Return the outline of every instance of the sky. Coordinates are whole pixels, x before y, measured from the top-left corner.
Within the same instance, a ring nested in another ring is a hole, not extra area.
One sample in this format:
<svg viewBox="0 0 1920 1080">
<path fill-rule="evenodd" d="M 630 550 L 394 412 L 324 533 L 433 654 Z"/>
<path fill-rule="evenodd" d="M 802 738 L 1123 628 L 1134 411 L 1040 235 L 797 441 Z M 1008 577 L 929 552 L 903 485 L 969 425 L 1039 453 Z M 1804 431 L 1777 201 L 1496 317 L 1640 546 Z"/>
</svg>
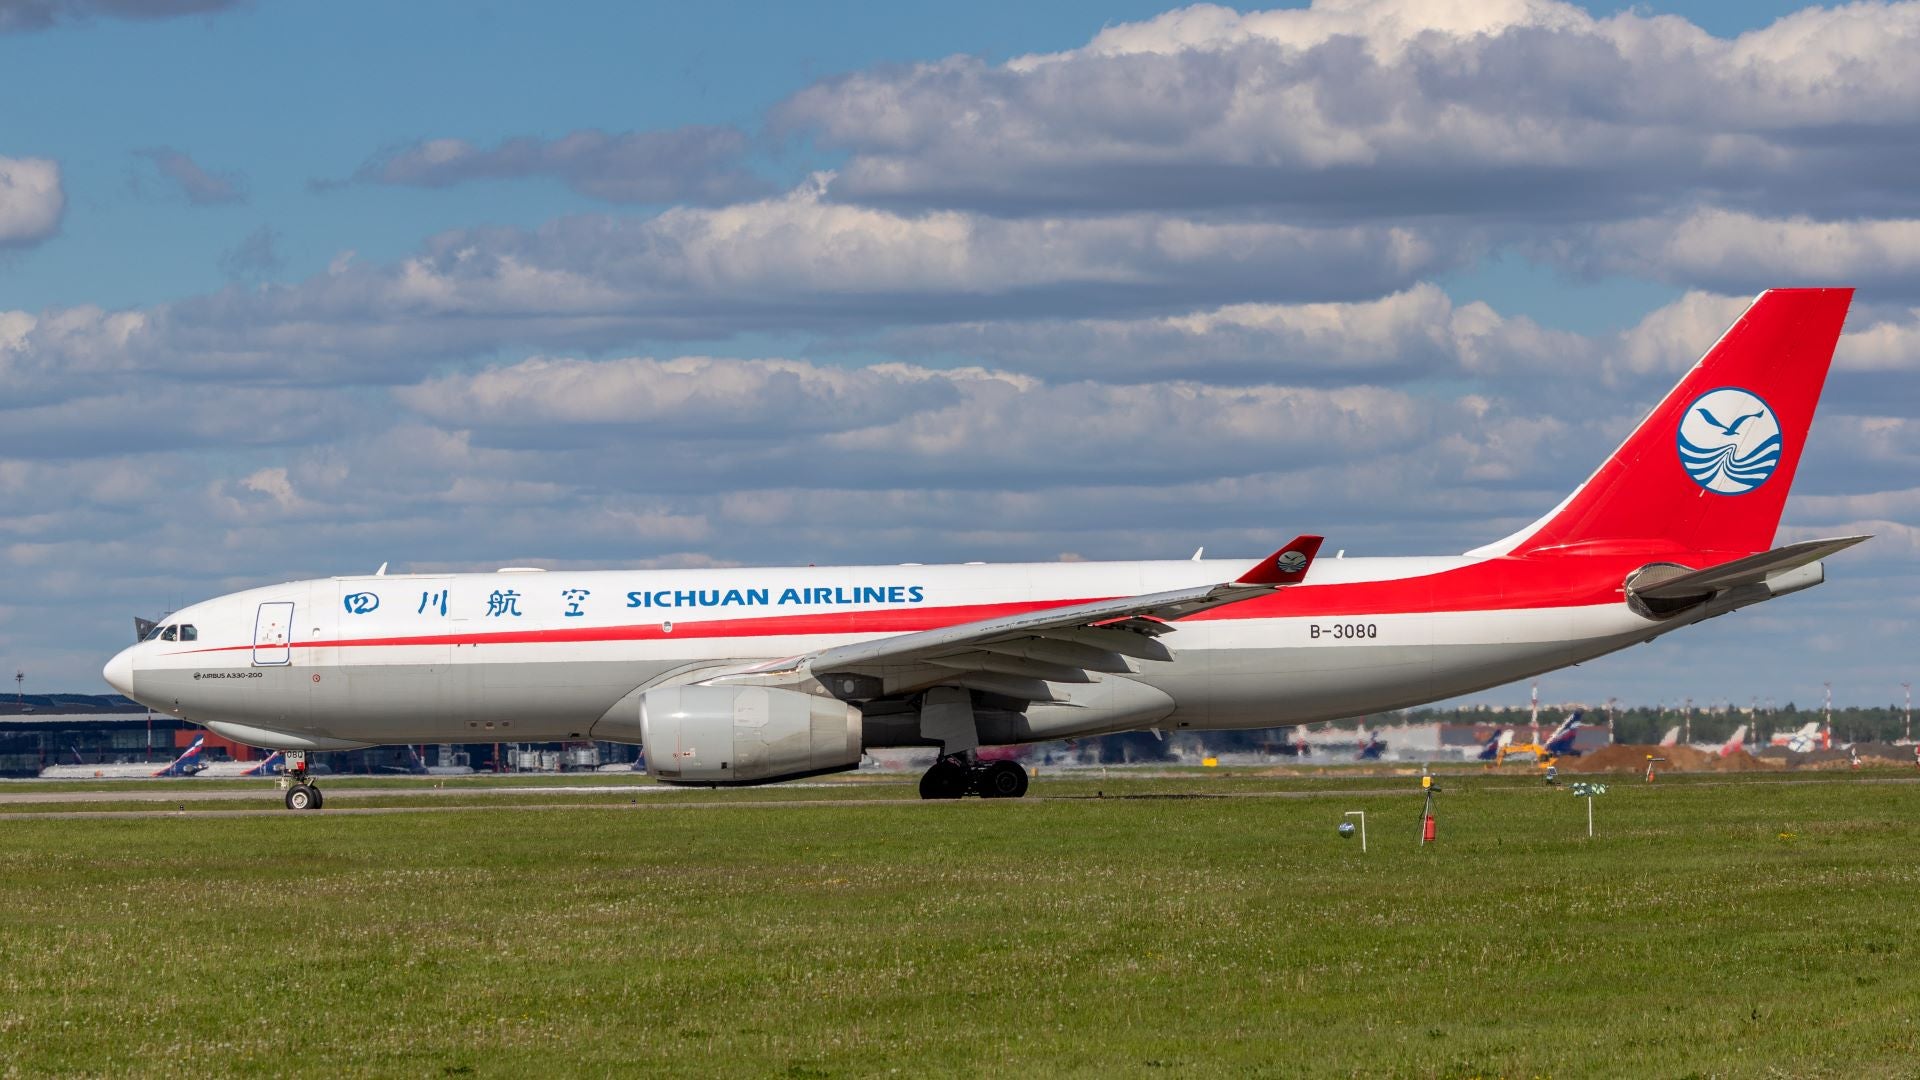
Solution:
<svg viewBox="0 0 1920 1080">
<path fill-rule="evenodd" d="M 100 665 L 131 637 L 131 620 L 253 585 L 391 566 L 395 571 L 1154 558 L 1264 554 L 1291 535 L 1318 531 L 1351 556 L 1456 553 L 1505 535 L 1560 501 L 1764 287 L 1849 284 L 1859 290 L 1782 527 L 1781 542 L 1867 531 L 1877 539 L 1829 561 L 1827 585 L 1540 680 L 1545 701 L 1724 702 L 1891 703 L 1920 662 L 1920 66 L 1920 4 L 1562 3 L 1545 0 L 1329 0 L 1265 10 L 1117 2 L 575 4 L 0 0 L 0 598 L 0 664 L 35 691 L 105 692 Z M 1519 704 L 1524 684 L 1471 699 Z"/>
</svg>

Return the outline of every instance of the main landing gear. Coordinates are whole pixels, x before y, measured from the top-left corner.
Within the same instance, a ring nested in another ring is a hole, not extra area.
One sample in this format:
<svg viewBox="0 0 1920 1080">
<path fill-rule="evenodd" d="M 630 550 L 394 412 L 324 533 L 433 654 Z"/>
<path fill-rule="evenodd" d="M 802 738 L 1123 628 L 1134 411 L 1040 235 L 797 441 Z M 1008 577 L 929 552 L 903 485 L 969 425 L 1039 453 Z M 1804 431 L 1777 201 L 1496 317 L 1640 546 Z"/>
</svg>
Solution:
<svg viewBox="0 0 1920 1080">
<path fill-rule="evenodd" d="M 323 795 L 308 773 L 304 751 L 290 751 L 285 754 L 285 771 L 279 779 L 279 785 L 285 790 L 284 803 L 288 810 L 317 810 L 323 807 Z"/>
<path fill-rule="evenodd" d="M 1024 796 L 1028 787 L 1028 775 L 1024 767 L 1013 761 L 980 762 L 970 753 L 941 757 L 921 778 L 919 792 L 922 799 L 957 799 L 970 795 L 986 798 L 1018 798 Z"/>
</svg>

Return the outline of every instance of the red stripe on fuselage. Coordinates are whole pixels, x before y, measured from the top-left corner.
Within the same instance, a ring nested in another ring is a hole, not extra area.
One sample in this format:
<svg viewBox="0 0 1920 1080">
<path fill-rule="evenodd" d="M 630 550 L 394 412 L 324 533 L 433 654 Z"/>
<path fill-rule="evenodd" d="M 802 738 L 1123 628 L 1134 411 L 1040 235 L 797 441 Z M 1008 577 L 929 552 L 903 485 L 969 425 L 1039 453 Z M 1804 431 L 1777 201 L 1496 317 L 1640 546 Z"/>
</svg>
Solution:
<svg viewBox="0 0 1920 1080">
<path fill-rule="evenodd" d="M 294 642 L 289 648 L 363 647 L 646 641 L 698 638 L 772 637 L 829 634 L 906 633 L 1091 601 L 1067 599 L 931 608 L 895 608 L 735 619 L 677 620 L 607 627 L 591 626 L 337 640 L 328 642 Z M 251 644 L 194 650 L 202 653 L 253 649 Z"/>
<path fill-rule="evenodd" d="M 1650 561 L 1672 561 L 1699 568 L 1737 556 L 1731 552 L 1679 557 L 1640 553 L 1491 559 L 1431 574 L 1386 580 L 1283 587 L 1274 593 L 1188 616 L 1187 621 L 1198 621 L 1526 610 L 1590 606 L 1621 602 L 1625 577 Z M 289 643 L 294 649 L 574 643 L 908 633 L 1113 598 L 1089 597 L 936 607 L 909 607 L 726 619 L 671 620 L 671 632 L 658 623 L 395 636 Z M 194 649 L 195 654 L 251 650 L 253 644 Z"/>
<path fill-rule="evenodd" d="M 1624 581 L 1633 571 L 1655 561 L 1671 561 L 1698 568 L 1749 553 L 1679 556 L 1664 552 L 1654 557 L 1639 551 L 1631 555 L 1605 554 L 1490 559 L 1419 577 L 1314 586 L 1308 583 L 1189 616 L 1185 621 L 1529 610 L 1589 606 L 1620 602 L 1624 597 Z"/>
</svg>

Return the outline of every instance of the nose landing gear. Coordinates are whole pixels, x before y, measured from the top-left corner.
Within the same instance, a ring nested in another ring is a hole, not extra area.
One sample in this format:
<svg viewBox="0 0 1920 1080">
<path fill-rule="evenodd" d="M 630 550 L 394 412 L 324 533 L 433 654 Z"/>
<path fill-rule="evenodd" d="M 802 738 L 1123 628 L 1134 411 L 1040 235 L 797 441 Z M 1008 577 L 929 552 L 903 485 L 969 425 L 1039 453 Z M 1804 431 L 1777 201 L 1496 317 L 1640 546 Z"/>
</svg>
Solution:
<svg viewBox="0 0 1920 1080">
<path fill-rule="evenodd" d="M 287 810 L 317 810 L 323 807 L 323 796 L 317 784 L 313 783 L 308 772 L 304 751 L 288 751 L 285 756 L 286 768 L 279 780 L 279 786 L 285 790 L 284 801 Z"/>
</svg>

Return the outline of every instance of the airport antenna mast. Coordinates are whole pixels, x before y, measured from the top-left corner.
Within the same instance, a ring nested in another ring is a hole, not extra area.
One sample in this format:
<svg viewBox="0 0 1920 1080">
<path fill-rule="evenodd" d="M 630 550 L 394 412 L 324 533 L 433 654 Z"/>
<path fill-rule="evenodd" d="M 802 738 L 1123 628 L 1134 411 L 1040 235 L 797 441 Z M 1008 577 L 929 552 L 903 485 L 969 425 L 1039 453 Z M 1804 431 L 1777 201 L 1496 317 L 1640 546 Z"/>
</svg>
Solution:
<svg viewBox="0 0 1920 1080">
<path fill-rule="evenodd" d="M 1909 744 L 1913 741 L 1911 721 L 1911 682 L 1901 682 L 1905 695 L 1904 724 L 1904 738 Z"/>
<path fill-rule="evenodd" d="M 24 703 L 23 687 L 25 675 L 23 670 L 17 670 L 14 678 L 16 682 L 16 692 L 17 704 L 23 707 Z"/>
<path fill-rule="evenodd" d="M 1831 702 L 1832 698 L 1831 687 L 1831 681 L 1823 682 L 1824 692 L 1823 725 L 1828 736 L 1831 737 Z"/>
<path fill-rule="evenodd" d="M 1530 726 L 1532 743 L 1539 744 L 1539 725 L 1538 712 L 1539 708 L 1538 693 L 1538 679 L 1532 682 L 1530 697 Z"/>
</svg>

